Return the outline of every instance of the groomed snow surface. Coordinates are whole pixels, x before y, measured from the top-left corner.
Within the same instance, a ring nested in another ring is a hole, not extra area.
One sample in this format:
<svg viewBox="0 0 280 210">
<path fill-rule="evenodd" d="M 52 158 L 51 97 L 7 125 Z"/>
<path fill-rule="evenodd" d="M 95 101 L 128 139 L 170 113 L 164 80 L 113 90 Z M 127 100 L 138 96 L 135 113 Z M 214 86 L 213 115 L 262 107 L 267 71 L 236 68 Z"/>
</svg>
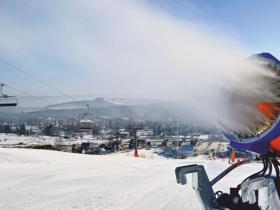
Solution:
<svg viewBox="0 0 280 210">
<path fill-rule="evenodd" d="M 228 166 L 227 162 L 222 160 L 208 161 L 201 157 L 182 160 L 168 159 L 152 154 L 152 151 L 140 151 L 142 158 L 134 158 L 130 153 L 123 153 L 101 156 L 85 155 L 43 150 L 0 148 L 0 210 L 9 209 L 16 210 L 20 209 L 29 210 L 34 209 L 38 210 L 49 209 L 80 209 L 87 210 L 91 209 L 96 210 L 100 209 L 105 210 L 128 210 L 185 209 L 197 210 L 201 209 L 199 202 L 194 192 L 191 187 L 191 176 L 189 176 L 188 185 L 177 185 L 174 170 L 178 166 L 196 163 L 204 165 L 211 179 L 217 175 Z M 261 169 L 261 164 L 251 164 L 242 166 L 227 176 L 220 182 L 215 185 L 215 190 L 219 190 L 228 191 L 230 186 L 235 186 L 247 176 Z"/>
</svg>

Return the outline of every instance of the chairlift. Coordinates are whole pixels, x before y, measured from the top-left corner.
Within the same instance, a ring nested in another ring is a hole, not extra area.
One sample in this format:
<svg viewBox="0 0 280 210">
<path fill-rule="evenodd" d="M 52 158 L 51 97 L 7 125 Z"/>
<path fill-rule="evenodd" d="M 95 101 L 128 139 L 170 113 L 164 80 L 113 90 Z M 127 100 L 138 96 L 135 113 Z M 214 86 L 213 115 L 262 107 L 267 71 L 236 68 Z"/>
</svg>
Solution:
<svg viewBox="0 0 280 210">
<path fill-rule="evenodd" d="M 90 132 L 92 130 L 94 121 L 93 122 L 94 115 L 89 113 L 89 105 L 86 105 L 88 110 L 87 109 L 87 113 L 81 114 L 79 118 L 79 124 L 80 130 L 86 132 Z"/>
<path fill-rule="evenodd" d="M 0 98 L 0 107 L 10 107 L 17 106 L 18 102 L 16 97 L 14 96 L 9 96 L 3 93 L 3 87 L 6 85 L 3 83 L 1 83 L 0 88 L 0 92 L 1 90 L 0 95 L 1 93 Z"/>
</svg>

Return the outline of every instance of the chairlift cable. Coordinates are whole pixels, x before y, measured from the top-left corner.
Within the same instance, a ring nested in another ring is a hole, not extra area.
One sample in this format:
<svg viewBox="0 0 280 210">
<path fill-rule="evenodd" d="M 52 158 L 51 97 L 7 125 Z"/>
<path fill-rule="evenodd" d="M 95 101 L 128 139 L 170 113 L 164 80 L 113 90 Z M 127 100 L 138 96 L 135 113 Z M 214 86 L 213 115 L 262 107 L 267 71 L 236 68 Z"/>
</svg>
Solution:
<svg viewBox="0 0 280 210">
<path fill-rule="evenodd" d="M 26 96 L 32 97 L 33 98 L 37 100 L 38 101 L 42 102 L 47 105 L 51 105 L 51 102 L 47 101 L 49 100 L 39 98 L 24 91 L 16 88 L 9 85 L 5 84 L 5 86 L 12 90 L 13 90 L 22 94 Z"/>
<path fill-rule="evenodd" d="M 27 72 L 26 72 L 18 67 L 15 67 L 17 66 L 11 64 L 6 61 L 5 61 L 0 58 L 0 61 L 4 63 L 8 66 L 13 70 L 19 72 L 24 75 L 31 78 L 36 81 L 42 84 L 55 91 L 61 95 L 62 95 L 68 98 L 71 98 L 71 100 L 78 101 L 80 101 L 74 97 L 64 93 L 64 92 L 55 87 L 44 81 L 31 74 Z"/>
</svg>

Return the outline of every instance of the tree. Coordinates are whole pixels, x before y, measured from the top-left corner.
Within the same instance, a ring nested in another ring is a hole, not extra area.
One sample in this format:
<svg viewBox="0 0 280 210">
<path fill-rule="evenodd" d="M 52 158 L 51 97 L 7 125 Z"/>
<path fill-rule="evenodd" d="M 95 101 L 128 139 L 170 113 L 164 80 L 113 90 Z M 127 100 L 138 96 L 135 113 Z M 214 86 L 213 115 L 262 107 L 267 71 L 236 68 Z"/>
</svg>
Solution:
<svg viewBox="0 0 280 210">
<path fill-rule="evenodd" d="M 92 135 L 98 136 L 100 133 L 100 128 L 97 126 L 93 126 L 92 131 Z"/>
<path fill-rule="evenodd" d="M 47 136 L 51 136 L 52 135 L 53 125 L 49 124 L 48 126 L 43 129 L 43 134 Z"/>
<path fill-rule="evenodd" d="M 25 126 L 23 123 L 20 127 L 19 132 L 20 135 L 26 135 L 27 131 Z"/>
<path fill-rule="evenodd" d="M 11 133 L 11 127 L 8 125 L 4 125 L 4 133 Z"/>
</svg>

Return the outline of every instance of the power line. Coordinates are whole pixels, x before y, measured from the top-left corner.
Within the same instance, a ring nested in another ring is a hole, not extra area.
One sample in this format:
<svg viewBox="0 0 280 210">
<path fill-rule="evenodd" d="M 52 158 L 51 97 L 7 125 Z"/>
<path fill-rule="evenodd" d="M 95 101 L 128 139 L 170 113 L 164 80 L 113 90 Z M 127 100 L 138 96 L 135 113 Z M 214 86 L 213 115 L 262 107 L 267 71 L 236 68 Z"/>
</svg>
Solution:
<svg viewBox="0 0 280 210">
<path fill-rule="evenodd" d="M 26 76 L 31 78 L 36 81 L 42 84 L 55 91 L 61 95 L 62 95 L 68 98 L 71 98 L 71 100 L 78 101 L 80 101 L 74 97 L 64 93 L 64 92 L 60 90 L 46 82 L 36 77 L 31 74 L 26 72 L 19 68 L 14 65 L 11 64 L 4 60 L 0 58 L 1 62 L 6 64 L 8 66 L 13 70 L 21 73 Z"/>
</svg>

